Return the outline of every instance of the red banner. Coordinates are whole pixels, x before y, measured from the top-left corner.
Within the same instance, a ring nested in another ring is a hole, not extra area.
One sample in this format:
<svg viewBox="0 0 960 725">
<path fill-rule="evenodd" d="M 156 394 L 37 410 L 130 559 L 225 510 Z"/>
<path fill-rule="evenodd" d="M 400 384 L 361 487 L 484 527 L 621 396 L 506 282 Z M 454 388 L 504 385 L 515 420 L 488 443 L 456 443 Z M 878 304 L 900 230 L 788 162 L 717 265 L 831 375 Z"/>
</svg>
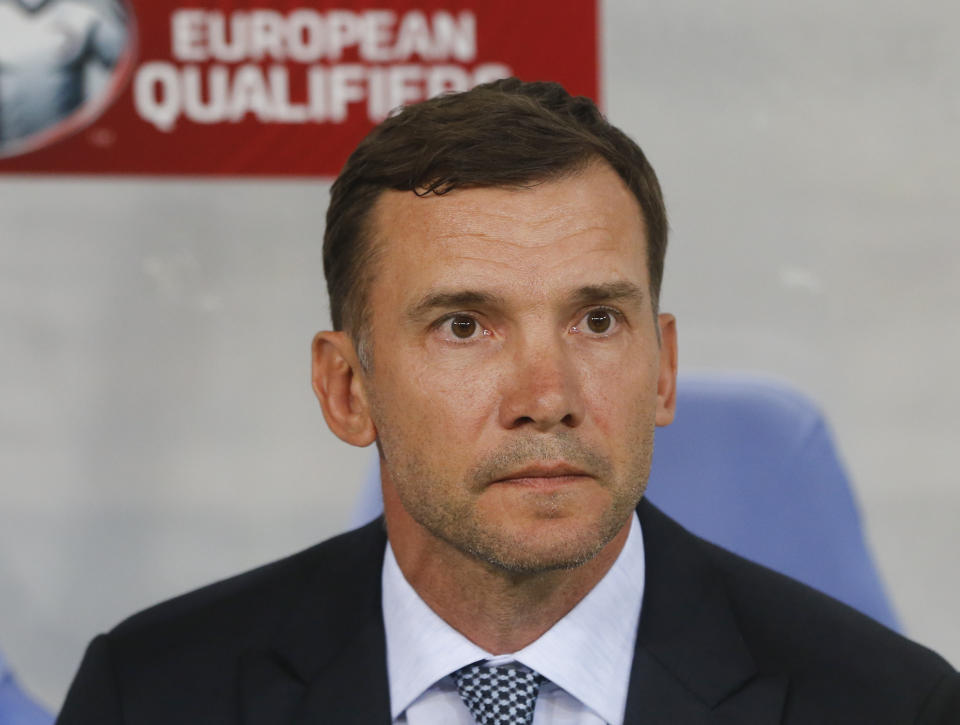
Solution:
<svg viewBox="0 0 960 725">
<path fill-rule="evenodd" d="M 34 173 L 336 176 L 350 151 L 375 124 L 400 105 L 508 75 L 530 80 L 557 80 L 573 93 L 598 98 L 597 0 L 548 1 L 456 0 L 317 2 L 273 0 L 0 0 L 0 173 Z"/>
</svg>

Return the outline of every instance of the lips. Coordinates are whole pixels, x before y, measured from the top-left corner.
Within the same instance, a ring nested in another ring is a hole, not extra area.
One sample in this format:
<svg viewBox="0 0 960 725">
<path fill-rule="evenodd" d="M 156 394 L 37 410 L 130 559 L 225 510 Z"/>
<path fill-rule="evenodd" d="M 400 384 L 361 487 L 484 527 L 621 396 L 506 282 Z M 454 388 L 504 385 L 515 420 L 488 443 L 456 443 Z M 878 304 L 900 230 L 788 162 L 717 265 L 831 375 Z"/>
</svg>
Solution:
<svg viewBox="0 0 960 725">
<path fill-rule="evenodd" d="M 567 479 L 585 477 L 589 475 L 583 469 L 564 462 L 540 463 L 523 467 L 493 481 L 493 483 L 510 483 L 537 482 L 562 483 L 562 479 Z"/>
</svg>

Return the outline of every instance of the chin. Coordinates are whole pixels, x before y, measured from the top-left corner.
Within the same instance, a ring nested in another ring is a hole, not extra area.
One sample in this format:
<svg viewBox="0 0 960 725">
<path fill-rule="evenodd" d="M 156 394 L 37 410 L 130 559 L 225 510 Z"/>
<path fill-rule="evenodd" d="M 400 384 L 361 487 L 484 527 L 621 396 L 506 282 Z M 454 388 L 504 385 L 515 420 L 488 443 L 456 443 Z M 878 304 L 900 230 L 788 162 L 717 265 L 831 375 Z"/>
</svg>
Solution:
<svg viewBox="0 0 960 725">
<path fill-rule="evenodd" d="M 466 553 L 501 571 L 519 574 L 530 574 L 577 568 L 587 563 L 600 553 L 622 528 L 623 522 L 605 518 L 588 522 L 557 519 L 483 526 L 462 528 L 456 541 L 450 542 Z"/>
</svg>

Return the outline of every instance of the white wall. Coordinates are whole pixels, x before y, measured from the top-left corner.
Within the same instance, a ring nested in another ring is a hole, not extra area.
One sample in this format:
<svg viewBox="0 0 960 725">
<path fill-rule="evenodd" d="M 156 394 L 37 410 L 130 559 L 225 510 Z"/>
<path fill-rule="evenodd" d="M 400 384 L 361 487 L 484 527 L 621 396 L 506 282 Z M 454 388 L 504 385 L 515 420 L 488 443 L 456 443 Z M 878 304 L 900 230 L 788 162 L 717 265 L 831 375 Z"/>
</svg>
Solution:
<svg viewBox="0 0 960 725">
<path fill-rule="evenodd" d="M 878 562 L 909 632 L 960 664 L 960 583 L 956 561 L 960 538 L 954 451 L 960 436 L 960 339 L 960 183 L 960 52 L 954 38 L 960 7 L 944 0 L 908 5 L 873 1 L 790 3 L 609 0 L 603 8 L 605 103 L 611 118 L 639 140 L 662 178 L 674 227 L 663 304 L 679 316 L 684 367 L 759 370 L 792 380 L 824 405 L 855 480 Z M 350 450 L 327 432 L 308 386 L 308 348 L 311 334 L 328 323 L 319 248 L 328 186 L 318 183 L 5 178 L 0 188 L 0 644 L 28 686 L 53 708 L 59 705 L 87 640 L 139 607 L 308 545 L 344 527 L 370 452 Z"/>
</svg>

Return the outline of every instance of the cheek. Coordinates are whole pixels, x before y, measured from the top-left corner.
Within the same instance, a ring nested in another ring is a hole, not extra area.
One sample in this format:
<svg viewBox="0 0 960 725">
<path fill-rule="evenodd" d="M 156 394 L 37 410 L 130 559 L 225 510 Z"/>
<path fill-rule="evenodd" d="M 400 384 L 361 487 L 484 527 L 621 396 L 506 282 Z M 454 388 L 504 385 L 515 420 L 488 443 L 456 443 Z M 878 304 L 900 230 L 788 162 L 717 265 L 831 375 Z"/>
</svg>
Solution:
<svg viewBox="0 0 960 725">
<path fill-rule="evenodd" d="M 651 425 L 655 414 L 657 398 L 657 367 L 645 358 L 639 361 L 621 358 L 614 361 L 591 365 L 583 374 L 583 392 L 590 416 L 600 432 L 609 438 L 615 439 L 628 435 L 634 435 Z"/>
<path fill-rule="evenodd" d="M 488 419 L 496 397 L 496 385 L 484 376 L 481 369 L 439 364 L 419 358 L 410 364 L 393 366 L 379 387 L 377 396 L 381 415 L 385 414 L 386 422 L 404 426 L 408 431 L 405 437 L 439 441 L 475 440 Z"/>
</svg>

